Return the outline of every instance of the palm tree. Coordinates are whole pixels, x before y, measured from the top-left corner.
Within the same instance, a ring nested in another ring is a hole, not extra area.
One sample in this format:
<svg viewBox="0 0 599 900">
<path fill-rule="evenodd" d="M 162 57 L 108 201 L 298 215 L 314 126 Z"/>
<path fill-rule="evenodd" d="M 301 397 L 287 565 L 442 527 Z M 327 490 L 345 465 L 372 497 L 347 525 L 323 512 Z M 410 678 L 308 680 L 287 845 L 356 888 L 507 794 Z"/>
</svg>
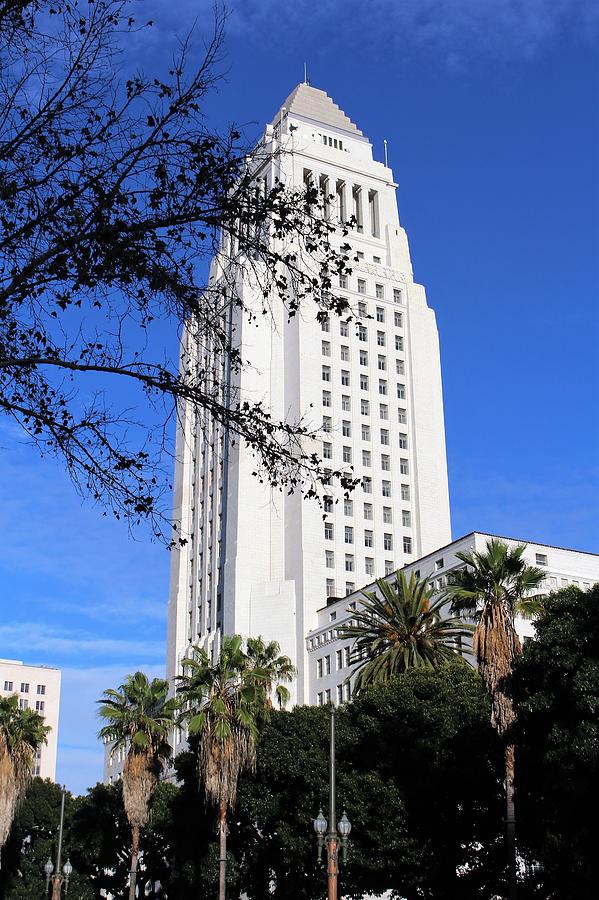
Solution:
<svg viewBox="0 0 599 900">
<path fill-rule="evenodd" d="M 140 829 L 148 823 L 151 798 L 162 771 L 171 754 L 169 738 L 174 722 L 178 704 L 175 698 L 168 696 L 169 686 L 166 680 L 155 678 L 150 682 L 145 674 L 139 671 L 127 677 L 117 690 L 107 689 L 99 701 L 99 716 L 108 723 L 99 732 L 100 737 L 113 742 L 113 751 L 126 748 L 126 756 L 122 779 L 124 808 L 132 830 L 131 866 L 129 888 L 129 900 L 135 899 Z"/>
<path fill-rule="evenodd" d="M 476 619 L 472 650 L 491 701 L 491 722 L 505 742 L 506 800 L 506 840 L 508 860 L 508 898 L 514 900 L 517 891 L 514 795 L 515 748 L 508 731 L 516 719 L 511 699 L 506 692 L 506 680 L 512 672 L 514 660 L 521 650 L 521 645 L 514 626 L 514 617 L 519 614 L 531 619 L 540 610 L 539 596 L 530 596 L 546 576 L 543 570 L 527 565 L 524 556 L 526 544 L 510 548 L 502 539 L 490 539 L 484 552 L 459 553 L 455 555 L 466 565 L 450 574 L 445 596 L 451 601 L 453 612 Z"/>
<path fill-rule="evenodd" d="M 265 642 L 260 635 L 258 638 L 247 638 L 247 655 L 250 666 L 259 673 L 259 682 L 264 688 L 266 692 L 266 701 L 268 708 L 272 708 L 272 697 L 273 691 L 279 708 L 285 707 L 290 698 L 290 693 L 284 683 L 292 682 L 296 670 L 288 656 L 280 655 L 280 645 L 275 641 Z"/>
<path fill-rule="evenodd" d="M 43 716 L 31 709 L 20 709 L 17 694 L 0 698 L 0 852 L 8 837 L 16 809 L 23 798 L 32 778 L 36 752 L 47 742 L 47 734 L 52 729 L 44 724 Z"/>
<path fill-rule="evenodd" d="M 471 634 L 471 628 L 456 618 L 441 618 L 446 602 L 444 598 L 432 599 L 434 591 L 428 581 L 412 574 L 408 580 L 404 572 L 397 571 L 393 583 L 383 578 L 376 581 L 377 591 L 363 591 L 362 608 L 353 614 L 353 624 L 340 626 L 340 637 L 354 637 L 353 658 L 358 662 L 354 690 L 357 694 L 372 684 L 385 681 L 412 668 L 435 668 L 461 651 L 461 639 Z"/>
<path fill-rule="evenodd" d="M 279 646 L 273 642 L 267 645 L 260 639 L 251 642 L 248 653 L 243 651 L 241 636 L 224 636 L 217 661 L 213 664 L 206 650 L 198 646 L 192 647 L 190 657 L 183 660 L 183 674 L 178 677 L 178 689 L 184 708 L 180 721 L 187 724 L 189 734 L 198 736 L 197 758 L 198 778 L 204 789 L 207 801 L 213 801 L 218 808 L 218 829 L 220 846 L 219 887 L 219 900 L 225 900 L 226 885 L 227 813 L 235 807 L 238 780 L 241 772 L 255 768 L 256 744 L 260 724 L 268 714 L 271 706 L 270 696 L 273 685 L 279 679 L 290 680 L 294 672 L 287 657 L 278 657 Z M 285 693 L 276 692 L 279 699 L 284 701 Z"/>
</svg>

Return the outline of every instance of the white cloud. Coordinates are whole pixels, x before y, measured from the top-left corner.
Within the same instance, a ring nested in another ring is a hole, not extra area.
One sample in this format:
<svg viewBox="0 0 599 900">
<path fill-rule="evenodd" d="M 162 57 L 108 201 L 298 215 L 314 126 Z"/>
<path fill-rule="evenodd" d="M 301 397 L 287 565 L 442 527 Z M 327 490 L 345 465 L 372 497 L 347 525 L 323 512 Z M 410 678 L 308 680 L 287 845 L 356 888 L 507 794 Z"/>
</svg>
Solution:
<svg viewBox="0 0 599 900">
<path fill-rule="evenodd" d="M 62 628 L 34 621 L 26 621 L 13 624 L 0 624 L 0 643 L 10 652 L 27 650 L 29 654 L 28 662 L 31 662 L 31 651 L 44 651 L 44 664 L 57 665 L 57 658 L 62 655 L 74 655 L 94 658 L 103 657 L 115 657 L 138 658 L 145 654 L 154 663 L 165 654 L 164 642 L 143 640 L 141 637 L 133 638 L 100 637 L 92 633 L 75 628 Z"/>
</svg>

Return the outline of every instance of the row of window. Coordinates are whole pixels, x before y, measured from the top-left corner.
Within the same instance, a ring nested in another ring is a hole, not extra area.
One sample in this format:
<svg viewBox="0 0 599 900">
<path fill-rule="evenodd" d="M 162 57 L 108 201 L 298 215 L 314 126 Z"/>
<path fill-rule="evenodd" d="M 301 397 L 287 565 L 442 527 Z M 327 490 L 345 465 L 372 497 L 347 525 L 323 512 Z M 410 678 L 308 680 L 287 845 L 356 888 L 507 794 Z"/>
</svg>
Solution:
<svg viewBox="0 0 599 900">
<path fill-rule="evenodd" d="M 373 237 L 380 237 L 378 191 L 371 189 L 363 189 L 361 185 L 349 185 L 342 179 L 331 178 L 325 174 L 317 174 L 306 168 L 303 172 L 303 180 L 305 188 L 309 191 L 316 190 L 321 197 L 325 219 L 333 218 L 342 223 L 347 223 L 352 217 L 358 233 L 364 233 L 364 195 L 366 199 L 370 231 Z M 342 145 L 338 147 L 339 139 L 331 138 L 332 144 L 329 144 L 329 136 L 321 135 L 323 142 L 336 149 L 343 149 Z"/>
<path fill-rule="evenodd" d="M 350 572 L 355 572 L 355 558 L 354 554 L 345 553 L 344 562 L 345 571 Z M 335 568 L 335 553 L 333 550 L 325 549 L 325 567 L 331 569 Z M 409 536 L 403 536 L 402 541 L 403 552 L 410 555 L 412 551 L 412 538 Z M 393 551 L 393 534 L 386 533 L 384 536 L 384 549 L 387 551 Z M 385 560 L 385 574 L 390 574 L 396 569 L 392 560 Z M 366 556 L 366 562 L 371 563 L 374 568 L 374 559 Z M 365 568 L 366 574 L 374 574 L 370 572 L 365 563 Z"/>
<path fill-rule="evenodd" d="M 346 498 L 343 502 L 343 510 L 345 516 L 354 516 L 354 500 Z M 363 502 L 363 519 L 373 521 L 373 504 L 369 502 Z M 388 506 L 383 506 L 382 511 L 382 520 L 384 523 L 391 524 L 393 519 L 392 514 L 392 508 Z M 410 500 L 410 489 L 408 484 L 401 484 L 401 496 L 402 500 Z M 409 510 L 402 510 L 402 520 L 403 524 L 407 525 L 411 524 L 411 521 L 407 521 L 410 517 Z M 330 512 L 330 509 L 326 511 Z"/>
<path fill-rule="evenodd" d="M 19 698 L 19 709 L 23 710 L 29 708 L 29 700 L 26 698 Z M 39 701 L 35 701 L 35 710 L 38 712 L 45 712 L 45 701 L 41 701 L 37 700 Z"/>
<path fill-rule="evenodd" d="M 367 280 L 358 276 L 356 285 L 357 293 L 363 295 L 367 295 Z M 380 283 L 375 283 L 374 290 L 374 297 L 380 300 L 384 300 L 386 296 L 385 291 L 385 286 Z M 339 287 L 344 290 L 350 290 L 350 285 L 349 276 L 346 274 L 339 274 Z M 402 289 L 394 287 L 392 290 L 393 301 L 397 304 L 402 304 L 403 300 Z M 377 317 L 377 321 L 384 322 L 384 309 L 378 306 L 376 311 Z M 359 315 L 367 315 L 366 307 Z M 367 306 L 363 303 L 363 307 Z"/>
<path fill-rule="evenodd" d="M 349 544 L 354 544 L 354 527 L 345 525 L 344 528 L 344 543 Z M 326 540 L 334 540 L 334 526 L 332 522 L 324 521 L 324 536 Z M 370 529 L 364 529 L 364 547 L 374 547 L 374 532 Z M 411 527 L 411 512 L 408 510 L 402 510 L 402 527 Z M 392 540 L 391 535 L 384 534 L 384 548 L 392 550 Z M 391 523 L 391 515 L 384 522 Z M 390 508 L 384 508 L 389 510 L 390 514 Z M 389 536 L 389 541 L 386 540 Z"/>
<path fill-rule="evenodd" d="M 361 342 L 368 342 L 368 327 L 363 324 L 357 324 L 355 334 Z M 339 332 L 341 337 L 350 337 L 350 326 L 349 322 L 343 320 L 339 322 Z M 377 329 L 377 346 L 383 347 L 387 347 L 386 332 Z M 399 352 L 404 351 L 404 343 L 402 335 L 395 335 L 394 343 L 395 349 Z M 326 318 L 321 323 L 321 330 L 325 333 L 330 333 L 330 319 Z M 396 327 L 403 327 L 403 317 L 401 313 L 396 313 L 394 320 Z"/>
<path fill-rule="evenodd" d="M 22 682 L 20 684 L 20 693 L 30 693 L 30 683 Z M 9 680 L 4 680 L 4 691 L 13 691 L 14 689 L 13 681 Z M 38 684 L 36 691 L 38 695 L 46 695 L 46 684 Z"/>
<path fill-rule="evenodd" d="M 362 373 L 359 376 L 360 390 L 369 391 L 370 381 L 370 376 Z M 388 396 L 388 381 L 385 379 L 378 379 L 378 393 L 383 396 Z M 351 379 L 350 370 L 341 370 L 341 386 L 350 387 Z M 332 374 L 331 367 L 327 365 L 322 365 L 322 380 L 326 382 L 330 383 Z M 405 399 L 406 395 L 406 387 L 404 383 L 396 383 L 397 399 Z"/>
<path fill-rule="evenodd" d="M 349 702 L 351 699 L 351 685 L 349 681 L 343 684 L 337 685 L 336 690 L 336 695 L 337 703 L 340 704 L 344 702 Z M 331 703 L 331 689 L 326 689 L 326 690 L 317 694 L 317 705 L 320 706 Z"/>
<path fill-rule="evenodd" d="M 340 357 L 342 362 L 350 362 L 350 348 L 346 345 L 340 345 Z M 323 356 L 327 357 L 331 357 L 331 345 L 330 341 L 321 340 L 321 351 Z M 369 358 L 367 350 L 359 349 L 359 362 L 361 366 L 369 366 Z M 377 366 L 380 371 L 387 371 L 387 357 L 380 354 L 377 357 Z M 395 367 L 396 369 L 396 374 L 405 374 L 405 361 L 402 359 L 396 359 Z"/>
<path fill-rule="evenodd" d="M 360 404 L 360 411 L 362 416 L 370 416 L 371 406 L 370 401 L 366 399 L 361 399 Z M 384 403 L 379 403 L 379 419 L 387 421 L 389 418 L 389 405 Z M 332 408 L 332 393 L 327 390 L 323 390 L 322 395 L 322 403 L 323 407 Z M 342 412 L 351 412 L 351 396 L 343 394 L 341 404 Z M 403 407 L 397 407 L 397 418 L 399 424 L 407 424 L 407 410 Z M 369 426 L 362 426 L 362 431 L 363 435 L 368 433 Z M 370 436 L 362 438 L 369 441 Z"/>
<path fill-rule="evenodd" d="M 337 650 L 335 654 L 336 671 L 339 671 L 350 666 L 351 662 L 351 646 L 347 646 Z M 331 674 L 331 655 L 329 654 L 316 660 L 316 675 L 318 678 L 325 677 Z"/>
</svg>

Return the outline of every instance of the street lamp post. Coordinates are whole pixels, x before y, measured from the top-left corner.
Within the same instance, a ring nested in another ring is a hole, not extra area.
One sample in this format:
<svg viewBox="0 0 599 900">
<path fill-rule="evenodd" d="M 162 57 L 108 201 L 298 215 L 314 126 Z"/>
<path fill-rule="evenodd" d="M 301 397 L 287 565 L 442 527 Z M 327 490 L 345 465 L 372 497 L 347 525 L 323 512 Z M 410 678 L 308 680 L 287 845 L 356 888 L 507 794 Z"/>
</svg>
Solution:
<svg viewBox="0 0 599 900">
<path fill-rule="evenodd" d="M 351 825 L 344 811 L 341 820 L 336 824 L 336 776 L 335 753 L 335 708 L 332 703 L 329 708 L 330 714 L 330 745 L 329 768 L 329 821 L 326 820 L 321 809 L 313 824 L 318 840 L 318 858 L 321 858 L 323 847 L 326 847 L 327 877 L 327 894 L 328 900 L 337 900 L 338 873 L 339 869 L 339 846 L 343 851 L 344 860 L 347 858 L 348 837 L 351 830 Z"/>
<path fill-rule="evenodd" d="M 60 900 L 63 880 L 65 885 L 65 896 L 68 892 L 69 879 L 73 869 L 68 858 L 61 872 L 62 852 L 62 843 L 64 822 L 65 790 L 63 786 L 61 801 L 60 821 L 56 859 L 56 870 L 50 857 L 44 867 L 46 875 L 46 894 L 51 881 L 52 885 L 52 892 L 51 896 L 52 900 Z"/>
</svg>

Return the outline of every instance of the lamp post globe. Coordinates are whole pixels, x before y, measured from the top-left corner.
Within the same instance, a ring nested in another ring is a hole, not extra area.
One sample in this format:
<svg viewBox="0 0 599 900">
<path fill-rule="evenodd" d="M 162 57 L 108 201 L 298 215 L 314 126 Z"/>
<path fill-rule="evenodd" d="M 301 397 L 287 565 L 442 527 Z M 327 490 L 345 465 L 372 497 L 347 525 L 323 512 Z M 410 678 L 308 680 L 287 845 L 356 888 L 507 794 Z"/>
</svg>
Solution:
<svg viewBox="0 0 599 900">
<path fill-rule="evenodd" d="M 64 874 L 66 877 L 68 879 L 72 873 L 73 869 L 72 864 L 70 864 L 70 860 L 67 859 L 67 861 L 64 866 L 63 869 Z"/>
<path fill-rule="evenodd" d="M 347 816 L 345 810 L 337 826 L 338 831 L 342 838 L 344 839 L 348 837 L 351 831 L 351 824 Z"/>
<path fill-rule="evenodd" d="M 54 868 L 51 858 L 50 860 L 49 858 L 44 867 L 44 871 L 47 877 L 49 878 L 52 874 L 54 870 Z"/>
<path fill-rule="evenodd" d="M 322 809 L 319 812 L 318 817 L 314 821 L 314 829 L 317 835 L 321 836 L 325 834 L 327 829 L 327 821 L 324 817 Z"/>
</svg>

